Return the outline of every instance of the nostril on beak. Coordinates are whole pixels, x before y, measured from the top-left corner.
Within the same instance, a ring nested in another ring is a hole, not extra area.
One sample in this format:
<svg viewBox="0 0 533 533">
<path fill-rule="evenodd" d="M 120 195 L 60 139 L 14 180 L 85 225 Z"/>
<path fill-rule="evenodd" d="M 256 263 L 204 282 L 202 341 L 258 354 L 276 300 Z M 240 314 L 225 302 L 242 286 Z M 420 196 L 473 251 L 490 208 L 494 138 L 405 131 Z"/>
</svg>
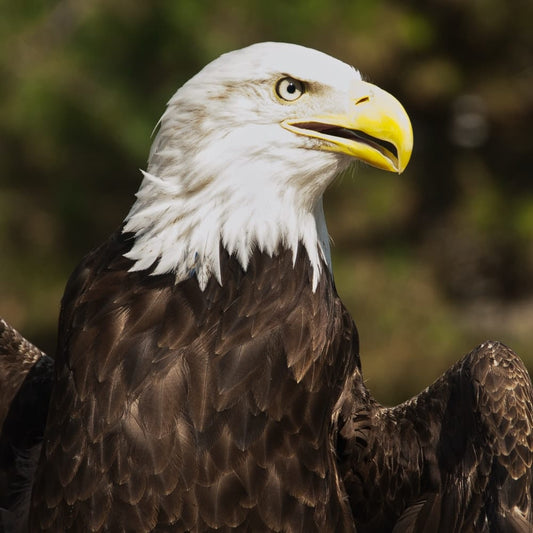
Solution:
<svg viewBox="0 0 533 533">
<path fill-rule="evenodd" d="M 355 105 L 356 105 L 370 101 L 369 100 L 369 96 L 365 96 L 360 98 L 355 101 Z"/>
</svg>

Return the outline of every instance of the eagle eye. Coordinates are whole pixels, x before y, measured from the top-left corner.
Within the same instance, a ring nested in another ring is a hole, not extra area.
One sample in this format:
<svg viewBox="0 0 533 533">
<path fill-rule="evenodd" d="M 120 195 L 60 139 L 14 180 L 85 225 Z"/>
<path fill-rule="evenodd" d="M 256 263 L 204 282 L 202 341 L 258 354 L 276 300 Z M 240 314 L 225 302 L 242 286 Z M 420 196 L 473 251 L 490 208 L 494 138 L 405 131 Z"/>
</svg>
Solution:
<svg viewBox="0 0 533 533">
<path fill-rule="evenodd" d="M 277 82 L 276 87 L 276 92 L 279 98 L 286 101 L 293 101 L 299 98 L 304 92 L 304 86 L 303 82 L 293 78 L 289 77 L 284 77 Z"/>
</svg>

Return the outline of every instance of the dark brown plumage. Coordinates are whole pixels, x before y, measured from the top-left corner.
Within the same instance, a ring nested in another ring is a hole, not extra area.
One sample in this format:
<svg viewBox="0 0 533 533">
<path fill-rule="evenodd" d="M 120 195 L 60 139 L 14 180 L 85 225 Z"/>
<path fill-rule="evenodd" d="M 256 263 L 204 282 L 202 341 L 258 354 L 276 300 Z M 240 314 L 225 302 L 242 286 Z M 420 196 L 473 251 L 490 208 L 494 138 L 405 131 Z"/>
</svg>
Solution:
<svg viewBox="0 0 533 533">
<path fill-rule="evenodd" d="M 0 319 L 0 429 L 1 429 L 9 410 L 11 404 L 20 387 L 28 374 L 37 361 L 47 356 L 36 347 L 28 341 L 13 328 L 2 319 Z"/>
<path fill-rule="evenodd" d="M 341 486 L 332 449 L 331 416 L 346 376 L 357 364 L 356 332 L 351 320 L 337 296 L 329 275 L 323 275 L 316 291 L 311 290 L 312 270 L 302 247 L 293 267 L 292 252 L 284 251 L 273 257 L 255 252 L 246 272 L 221 249 L 223 285 L 212 279 L 202 293 L 195 277 L 177 284 L 172 274 L 150 277 L 145 273 L 127 273 L 132 262 L 122 257 L 132 242 L 119 233 L 88 257 L 76 271 L 67 285 L 61 317 L 56 381 L 51 402 L 42 455 L 33 491 L 31 517 L 32 530 L 54 531 L 68 529 L 155 531 L 205 531 L 210 528 L 241 526 L 242 530 L 325 531 L 352 531 L 354 526 Z"/>
<path fill-rule="evenodd" d="M 0 530 L 19 530 L 15 525 L 24 523 L 28 505 L 28 500 L 37 459 L 43 437 L 53 379 L 53 360 L 29 342 L 3 320 L 0 318 Z"/>
<path fill-rule="evenodd" d="M 160 410 L 150 409 L 142 419 L 151 436 L 158 435 L 159 449 L 144 449 L 133 439 L 129 446 L 134 452 L 123 467 L 124 477 L 116 490 L 123 496 L 109 518 L 112 531 L 120 517 L 137 531 L 146 519 L 137 504 L 130 507 L 128 501 L 146 502 L 152 488 L 178 475 L 178 483 L 200 481 L 199 492 L 207 505 L 215 492 L 222 499 L 224 487 L 229 488 L 219 516 L 222 521 L 242 513 L 243 491 L 247 492 L 246 503 L 257 503 L 248 517 L 254 530 L 277 529 L 283 516 L 295 531 L 314 530 L 314 521 L 306 522 L 298 512 L 291 516 L 283 504 L 283 494 L 293 501 L 295 494 L 318 494 L 322 474 L 315 476 L 317 464 L 334 471 L 337 490 L 348 499 L 353 515 L 352 519 L 336 498 L 337 519 L 353 521 L 358 532 L 405 531 L 469 531 L 524 532 L 533 530 L 531 514 L 533 438 L 531 433 L 533 396 L 530 378 L 521 360 L 502 343 L 487 342 L 472 351 L 417 397 L 390 409 L 377 404 L 364 386 L 358 362 L 356 332 L 336 296 L 335 307 L 340 306 L 345 339 L 340 346 L 352 351 L 347 366 L 356 364 L 334 410 L 334 424 L 318 419 L 316 428 L 327 426 L 337 453 L 336 467 L 319 457 L 311 444 L 310 453 L 295 457 L 288 451 L 302 429 L 310 427 L 301 423 L 310 412 L 298 398 L 296 383 L 283 389 L 290 394 L 285 406 L 273 387 L 288 371 L 252 351 L 231 352 L 219 359 L 215 369 L 223 375 L 211 380 L 212 389 L 219 398 L 195 407 L 200 414 L 222 408 L 238 414 L 224 418 L 223 428 L 204 425 L 201 456 L 197 456 L 198 442 L 186 453 L 178 448 L 174 438 L 172 451 L 165 450 L 164 413 L 173 415 L 172 424 L 177 424 L 173 409 L 183 412 L 167 395 L 173 386 L 150 392 L 150 404 L 158 396 Z M 105 470 L 103 463 L 91 473 L 74 474 L 69 491 L 57 486 L 59 512 L 53 512 L 57 521 L 67 508 L 63 497 L 72 489 L 83 490 L 94 507 L 82 520 L 89 524 L 97 509 L 110 510 L 97 496 L 103 473 L 107 481 L 119 467 L 122 443 L 113 442 L 115 464 Z M 4 323 L 3 328 L 13 333 L 2 336 L 1 355 L 11 354 L 10 371 L 16 373 L 17 360 L 24 370 L 27 348 L 32 346 Z M 275 408 L 277 430 L 266 436 L 269 427 L 259 409 L 275 397 L 279 399 Z M 279 492 L 279 507 L 260 510 L 262 492 L 288 487 L 288 492 Z M 218 482 L 204 487 L 207 476 L 224 478 L 234 473 L 237 487 Z M 84 433 L 81 446 L 102 457 L 103 440 L 91 446 Z M 74 410 L 66 404 L 57 424 L 68 427 Z M 149 305 L 131 324 L 141 334 L 142 317 L 152 314 L 154 307 Z M 23 386 L 18 393 L 19 403 L 36 396 Z M 66 457 L 55 463 L 79 470 L 79 465 Z M 33 494 L 54 494 L 54 488 L 42 478 L 45 487 Z M 194 517 L 206 526 L 200 509 L 188 515 L 191 527 Z M 66 430 L 62 427 L 52 432 L 51 448 Z M 161 500 L 180 499 L 177 487 Z M 279 469 L 276 485 L 266 472 Z M 200 475 L 198 457 L 208 459 Z M 51 384 L 50 364 L 42 375 Z M 14 432 L 3 427 L 2 442 Z M 309 331 L 298 340 L 309 346 Z M 42 404 L 47 402 L 47 388 L 41 390 Z M 263 383 L 250 395 L 248 385 Z M 230 431 L 231 420 L 236 421 L 239 431 Z M 88 505 L 78 505 L 81 513 L 88 513 Z M 213 297 L 209 308 L 215 310 L 218 299 Z M 302 393 L 307 399 L 314 394 L 304 388 Z M 183 330 L 175 329 L 176 338 L 183 338 Z M 248 450 L 255 461 L 243 460 Z M 96 367 L 87 374 L 97 376 Z M 291 467 L 291 459 L 302 468 Z M 273 521 L 265 525 L 262 516 Z M 41 435 L 45 423 L 41 416 Z M 236 495 L 242 498 L 235 507 Z"/>
<path fill-rule="evenodd" d="M 339 465 L 359 532 L 404 531 L 421 531 L 524 532 L 533 530 L 532 502 L 533 422 L 533 393 L 530 378 L 521 360 L 509 348 L 498 342 L 486 342 L 468 354 L 422 393 L 401 405 L 391 408 L 382 407 L 362 388 L 358 373 L 346 393 L 339 419 L 338 436 Z"/>
</svg>

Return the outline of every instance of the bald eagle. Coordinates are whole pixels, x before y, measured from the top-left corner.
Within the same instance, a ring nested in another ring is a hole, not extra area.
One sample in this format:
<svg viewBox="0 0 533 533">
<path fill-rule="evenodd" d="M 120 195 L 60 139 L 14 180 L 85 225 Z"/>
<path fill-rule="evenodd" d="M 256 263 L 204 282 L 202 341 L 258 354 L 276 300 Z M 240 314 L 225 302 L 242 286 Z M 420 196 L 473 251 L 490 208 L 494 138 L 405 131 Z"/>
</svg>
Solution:
<svg viewBox="0 0 533 533">
<path fill-rule="evenodd" d="M 362 80 L 358 70 L 319 52 L 291 44 L 263 43 L 220 56 L 176 92 L 163 115 L 135 203 L 119 230 L 83 260 L 68 282 L 62 304 L 54 368 L 7 324 L 0 322 L 4 365 L 16 378 L 9 390 L 0 392 L 2 444 L 12 440 L 11 421 L 22 413 L 33 421 L 34 383 L 52 383 L 52 389 L 40 392 L 41 405 L 48 405 L 47 420 L 34 423 L 43 432 L 23 445 L 25 455 L 40 454 L 35 470 L 26 464 L 27 491 L 15 519 L 33 531 L 201 531 L 234 529 L 244 531 L 393 531 L 527 530 L 531 529 L 532 395 L 530 378 L 516 355 L 498 343 L 483 344 L 415 399 L 390 410 L 379 405 L 366 390 L 361 373 L 357 331 L 334 286 L 322 195 L 337 174 L 356 159 L 393 172 L 402 172 L 409 161 L 413 142 L 410 122 L 402 106 L 388 93 Z M 7 472 L 7 485 L 21 472 Z M 34 374 L 32 363 L 46 369 Z"/>
</svg>

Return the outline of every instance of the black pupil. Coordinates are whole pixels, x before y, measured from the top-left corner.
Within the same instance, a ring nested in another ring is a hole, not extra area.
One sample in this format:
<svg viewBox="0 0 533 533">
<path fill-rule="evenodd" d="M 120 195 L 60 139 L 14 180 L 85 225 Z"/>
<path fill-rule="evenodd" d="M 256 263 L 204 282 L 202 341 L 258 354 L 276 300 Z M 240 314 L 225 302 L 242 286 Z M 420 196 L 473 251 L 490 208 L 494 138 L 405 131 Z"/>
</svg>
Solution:
<svg viewBox="0 0 533 533">
<path fill-rule="evenodd" d="M 296 91 L 296 87 L 294 83 L 290 81 L 287 87 L 287 92 L 291 94 L 294 94 Z"/>
</svg>

